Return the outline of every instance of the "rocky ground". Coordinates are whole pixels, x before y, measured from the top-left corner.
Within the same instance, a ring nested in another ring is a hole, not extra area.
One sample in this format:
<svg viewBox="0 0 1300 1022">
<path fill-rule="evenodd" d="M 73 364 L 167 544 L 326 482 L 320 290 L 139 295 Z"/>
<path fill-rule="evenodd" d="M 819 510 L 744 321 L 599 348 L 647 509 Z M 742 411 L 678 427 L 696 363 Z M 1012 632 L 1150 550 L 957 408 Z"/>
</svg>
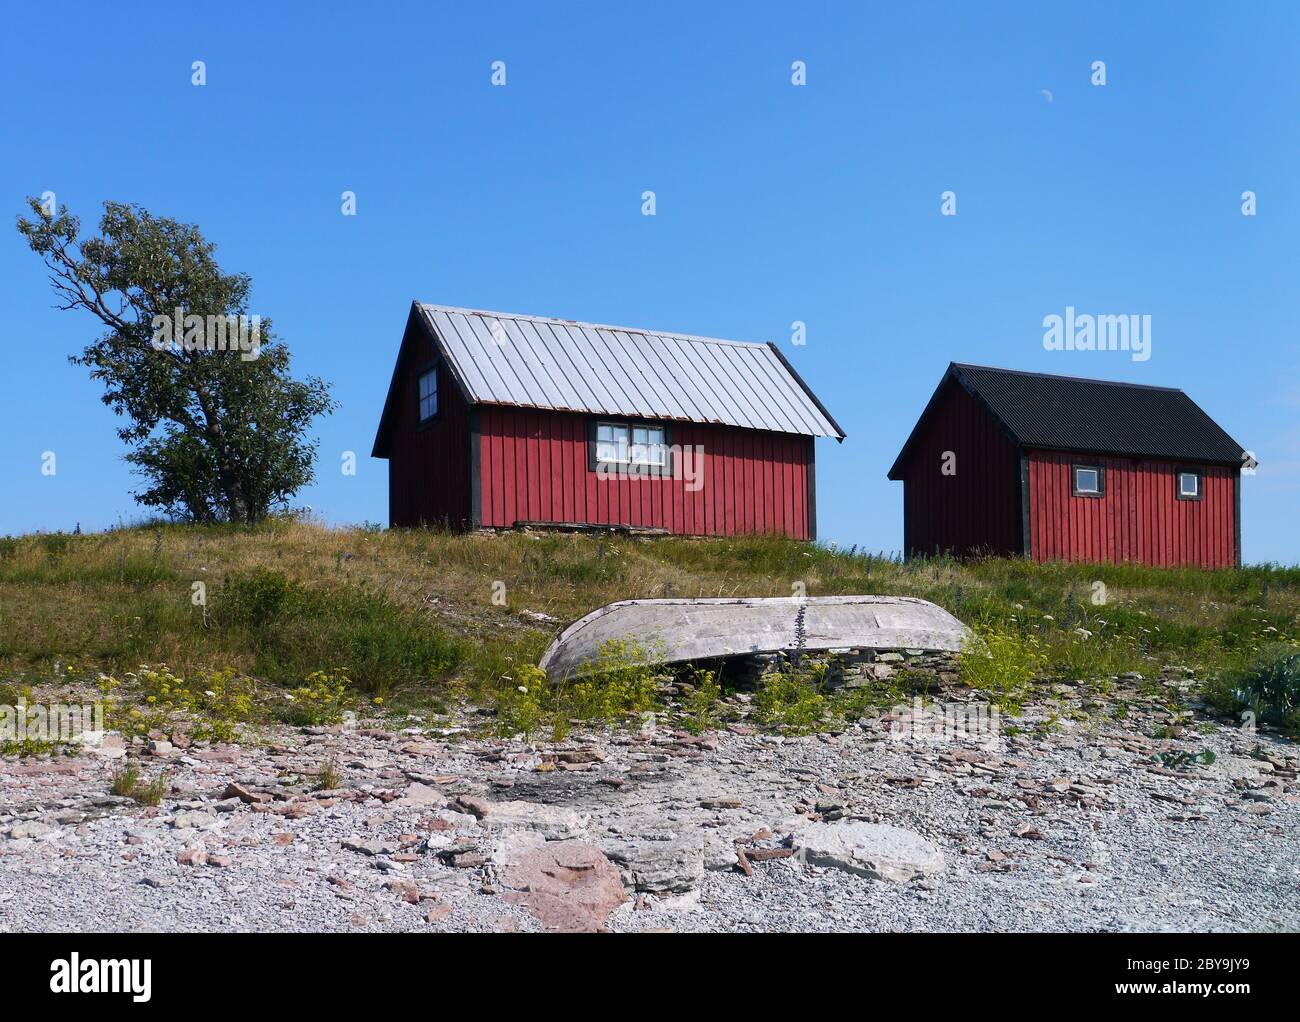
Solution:
<svg viewBox="0 0 1300 1022">
<path fill-rule="evenodd" d="M 782 739 L 739 725 L 700 736 L 664 731 L 580 736 L 560 745 L 488 740 L 416 726 L 268 730 L 245 746 L 188 743 L 182 735 L 65 756 L 0 760 L 0 930 L 376 930 L 453 931 L 552 930 L 672 931 L 955 930 L 1300 930 L 1300 787 L 1296 745 L 1201 718 L 1179 723 L 1156 702 L 1132 692 L 1126 719 L 1068 713 L 1086 697 L 1065 687 L 1054 704 L 1030 711 L 1022 732 L 993 744 L 895 735 L 901 722 L 891 714 L 839 734 Z M 165 769 L 171 790 L 155 808 L 110 794 L 112 778 L 129 756 L 149 777 Z M 314 791 L 313 779 L 327 762 L 339 767 L 335 788 Z M 1212 750 L 1212 765 L 1185 759 Z"/>
</svg>

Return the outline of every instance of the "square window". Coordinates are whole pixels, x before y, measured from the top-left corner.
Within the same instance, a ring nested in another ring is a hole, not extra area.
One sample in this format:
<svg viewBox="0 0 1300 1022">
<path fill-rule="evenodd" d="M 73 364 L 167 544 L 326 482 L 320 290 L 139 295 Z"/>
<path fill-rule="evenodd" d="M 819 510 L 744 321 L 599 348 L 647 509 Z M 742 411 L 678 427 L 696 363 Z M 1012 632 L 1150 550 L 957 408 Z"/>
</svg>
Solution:
<svg viewBox="0 0 1300 1022">
<path fill-rule="evenodd" d="M 598 423 L 596 433 L 596 462 L 619 464 L 628 462 L 629 430 L 628 425 L 612 423 Z"/>
<path fill-rule="evenodd" d="M 435 417 L 437 413 L 437 371 L 435 367 L 420 375 L 418 382 L 419 412 L 419 420 L 421 424 Z"/>
<path fill-rule="evenodd" d="M 1200 499 L 1201 493 L 1201 480 L 1200 473 L 1193 471 L 1180 471 L 1178 475 L 1178 498 L 1183 499 Z"/>
<path fill-rule="evenodd" d="M 1101 496 L 1103 492 L 1103 472 L 1100 466 L 1075 465 L 1072 470 L 1073 478 L 1073 494 L 1077 496 Z"/>
<path fill-rule="evenodd" d="M 665 454 L 664 431 L 663 427 L 650 427 L 638 426 L 633 428 L 632 435 L 631 460 L 633 464 L 660 466 L 665 464 Z"/>
</svg>

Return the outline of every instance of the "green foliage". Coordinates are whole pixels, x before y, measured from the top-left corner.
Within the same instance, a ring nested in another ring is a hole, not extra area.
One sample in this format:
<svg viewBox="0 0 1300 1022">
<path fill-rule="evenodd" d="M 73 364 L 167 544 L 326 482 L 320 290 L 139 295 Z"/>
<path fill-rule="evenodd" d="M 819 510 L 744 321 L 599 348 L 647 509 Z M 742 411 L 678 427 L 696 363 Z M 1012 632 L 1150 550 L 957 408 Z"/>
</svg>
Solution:
<svg viewBox="0 0 1300 1022">
<path fill-rule="evenodd" d="M 831 702 L 826 692 L 826 679 L 830 666 L 829 661 L 804 657 L 798 668 L 787 663 L 783 669 L 771 672 L 762 678 L 754 701 L 756 719 L 762 724 L 786 734 L 797 735 L 809 734 L 821 729 L 828 721 Z"/>
<path fill-rule="evenodd" d="M 141 777 L 138 765 L 134 763 L 130 763 L 114 773 L 110 791 L 114 795 L 121 797 L 131 797 L 136 789 Z"/>
<path fill-rule="evenodd" d="M 1241 679 L 1240 690 L 1246 708 L 1254 712 L 1258 720 L 1284 726 L 1291 730 L 1300 730 L 1300 652 L 1292 652 L 1273 661 L 1261 663 Z"/>
<path fill-rule="evenodd" d="M 200 720 L 194 736 L 224 742 L 234 742 L 238 733 L 238 725 L 252 719 L 256 689 L 252 679 L 237 673 L 230 667 L 206 675 L 201 679 L 200 695 L 192 712 Z"/>
<path fill-rule="evenodd" d="M 175 723 L 193 730 L 193 736 L 225 742 L 235 741 L 240 726 L 254 718 L 256 688 L 253 680 L 229 668 L 200 674 L 191 682 L 173 672 L 166 664 L 154 666 L 142 665 L 138 671 L 126 675 L 130 682 L 128 693 L 135 703 L 119 723 L 125 732 L 143 735 L 153 729 L 169 730 Z M 100 682 L 100 691 L 108 698 L 117 687 L 116 679 L 105 677 Z"/>
<path fill-rule="evenodd" d="M 223 623 L 251 628 L 262 628 L 275 625 L 283 613 L 306 601 L 309 592 L 300 584 L 291 580 L 282 572 L 259 567 L 246 574 L 232 573 L 224 580 L 215 609 L 222 615 Z"/>
<path fill-rule="evenodd" d="M 229 574 L 211 603 L 215 626 L 238 637 L 256 653 L 255 672 L 279 684 L 291 684 L 325 664 L 337 664 L 365 692 L 384 695 L 398 685 L 439 679 L 454 670 L 468 655 L 464 642 L 453 640 L 410 609 L 403 608 L 384 595 L 355 585 L 341 588 L 310 588 L 277 571 L 260 568 L 248 573 Z"/>
<path fill-rule="evenodd" d="M 491 642 L 480 643 L 475 647 L 466 664 L 469 681 L 479 690 L 475 694 L 491 689 L 503 679 L 512 678 L 521 666 L 534 666 L 550 643 L 551 636 L 536 630 L 530 630 L 517 636 L 504 635 Z"/>
<path fill-rule="evenodd" d="M 38 536 L 38 542 L 43 551 L 49 556 L 51 560 L 56 560 L 68 550 L 72 543 L 72 537 L 68 534 L 60 532 L 53 533 L 43 533 Z"/>
<path fill-rule="evenodd" d="M 332 759 L 323 763 L 320 769 L 314 776 L 314 789 L 319 791 L 324 790 L 334 790 L 343 787 L 343 776 L 338 762 Z"/>
<path fill-rule="evenodd" d="M 526 739 L 531 739 L 555 711 L 547 708 L 555 703 L 544 671 L 532 664 L 524 663 L 519 665 L 509 675 L 504 675 L 494 692 L 498 734 L 505 736 L 523 734 Z"/>
<path fill-rule="evenodd" d="M 170 789 L 164 772 L 151 780 L 144 780 L 136 763 L 129 763 L 114 773 L 110 790 L 113 795 L 129 798 L 146 806 L 157 806 Z"/>
<path fill-rule="evenodd" d="M 717 708 L 722 692 L 713 672 L 692 668 L 686 682 L 691 688 L 684 701 L 684 706 L 687 716 L 684 727 L 692 734 L 702 734 L 715 724 Z"/>
<path fill-rule="evenodd" d="M 570 716 L 583 720 L 595 720 L 612 723 L 658 709 L 658 683 L 663 673 L 650 649 L 634 641 L 610 639 L 600 646 L 593 669 L 575 681 L 563 683 L 558 688 L 563 703 L 570 708 Z"/>
<path fill-rule="evenodd" d="M 936 685 L 936 678 L 932 672 L 902 666 L 885 678 L 860 677 L 854 687 L 836 690 L 831 696 L 831 718 L 836 721 L 853 722 L 891 710 L 897 706 L 910 704 L 915 697 L 928 698 Z"/>
<path fill-rule="evenodd" d="M 1204 694 L 1209 702 L 1222 712 L 1234 715 L 1250 712 L 1257 722 L 1279 726 L 1289 733 L 1300 735 L 1300 652 L 1293 647 L 1274 646 L 1243 668 L 1223 673 L 1206 686 Z"/>
<path fill-rule="evenodd" d="M 21 739 L 8 739 L 0 740 L 0 755 L 15 755 L 21 757 L 43 756 L 53 753 L 60 745 L 51 740 L 25 736 Z"/>
<path fill-rule="evenodd" d="M 1194 765 L 1209 765 L 1214 763 L 1216 758 L 1215 753 L 1209 748 L 1196 753 L 1185 750 L 1175 750 L 1160 752 L 1157 757 L 1164 767 L 1168 769 L 1185 769 Z"/>
<path fill-rule="evenodd" d="M 269 319 L 263 318 L 255 345 L 248 327 L 232 346 L 228 334 L 249 311 L 251 278 L 222 272 L 214 257 L 215 246 L 204 239 L 196 226 L 152 214 L 138 206 L 106 201 L 97 236 L 81 238 L 81 222 L 64 207 L 49 213 L 37 198 L 28 198 L 32 218 L 19 217 L 17 228 L 48 268 L 61 308 L 88 311 L 108 330 L 71 359 L 104 386 L 102 401 L 127 421 L 117 432 L 131 448 L 126 458 L 149 485 L 133 496 L 141 503 L 196 522 L 258 522 L 312 480 L 316 443 L 305 438 L 313 419 L 334 409 L 328 385 L 318 378 L 292 379 L 288 349 L 274 337 Z M 180 310 L 182 321 L 174 326 L 189 342 L 176 347 L 154 329 L 162 316 L 171 323 Z M 195 345 L 192 330 L 196 319 L 206 332 Z"/>
<path fill-rule="evenodd" d="M 0 705 L 9 706 L 16 706 L 20 699 L 30 703 L 35 701 L 32 687 L 28 684 L 13 682 L 0 682 Z"/>
<path fill-rule="evenodd" d="M 515 662 L 482 688 L 496 710 L 498 732 L 504 735 L 523 734 L 529 738 L 549 723 L 553 738 L 563 737 L 570 720 L 613 725 L 663 709 L 657 692 L 665 671 L 655 661 L 656 654 L 634 642 L 610 640 L 601 647 L 591 671 L 553 683 L 538 666 L 528 662 Z"/>
<path fill-rule="evenodd" d="M 848 724 L 886 712 L 900 705 L 909 704 L 916 697 L 927 697 L 937 682 L 930 671 L 901 667 L 882 679 L 866 674 L 855 677 L 852 686 L 836 683 L 842 667 L 835 656 L 805 654 L 797 665 L 791 661 L 761 679 L 754 701 L 756 722 L 785 734 L 802 735 L 826 731 L 841 732 Z"/>
<path fill-rule="evenodd" d="M 336 669 L 332 672 L 319 670 L 311 673 L 301 685 L 285 694 L 289 704 L 280 710 L 279 716 L 287 723 L 299 726 L 318 726 L 339 724 L 354 701 L 350 688 L 350 681 L 346 674 Z"/>
<path fill-rule="evenodd" d="M 1012 632 L 986 626 L 972 630 L 970 639 L 958 656 L 959 671 L 964 685 L 987 694 L 994 702 L 1016 713 L 1030 694 L 1033 680 L 1042 676 L 1048 665 L 1042 642 L 1033 636 L 1022 636 Z"/>
<path fill-rule="evenodd" d="M 1131 671 L 1138 671 L 1147 666 L 1132 639 L 1125 635 L 1084 637 L 1069 633 L 1054 637 L 1049 646 L 1045 643 L 1043 652 L 1048 662 L 1044 669 L 1046 674 L 1056 678 L 1085 680 L 1098 679 Z"/>
</svg>

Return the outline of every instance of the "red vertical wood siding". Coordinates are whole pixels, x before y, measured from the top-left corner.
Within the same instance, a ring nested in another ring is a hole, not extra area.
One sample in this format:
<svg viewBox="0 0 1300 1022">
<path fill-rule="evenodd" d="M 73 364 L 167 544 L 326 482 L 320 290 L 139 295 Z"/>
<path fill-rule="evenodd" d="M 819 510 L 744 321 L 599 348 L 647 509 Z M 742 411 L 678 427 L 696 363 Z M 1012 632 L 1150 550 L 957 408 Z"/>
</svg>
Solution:
<svg viewBox="0 0 1300 1022">
<path fill-rule="evenodd" d="M 999 425 L 959 383 L 949 379 L 912 445 L 904 471 L 905 544 L 909 555 L 951 553 L 957 556 L 984 554 L 1006 555 L 1019 554 L 1018 501 L 1019 460 L 1015 446 Z M 942 474 L 944 452 L 955 454 L 955 475 Z"/>
<path fill-rule="evenodd" d="M 391 524 L 398 527 L 443 526 L 458 529 L 467 527 L 470 519 L 469 409 L 449 372 L 442 368 L 438 375 L 438 415 L 428 426 L 418 428 L 418 377 L 434 360 L 434 349 L 426 331 L 419 329 L 406 356 L 406 362 L 400 371 L 389 461 L 389 503 Z"/>
<path fill-rule="evenodd" d="M 678 534 L 728 535 L 746 532 L 776 532 L 800 539 L 809 539 L 808 468 L 812 458 L 813 438 L 702 424 L 668 423 L 668 442 L 677 447 L 703 447 L 703 458 L 695 465 L 704 485 L 696 491 L 688 490 L 685 478 L 600 479 L 589 467 L 589 415 L 483 405 L 478 410 L 482 526 L 507 528 L 526 521 L 661 528 Z"/>
<path fill-rule="evenodd" d="M 1236 470 L 1232 467 L 1030 450 L 1029 465 L 1031 555 L 1037 560 L 1104 562 L 1134 561 L 1157 566 L 1195 565 L 1212 568 L 1236 565 Z M 1071 468 L 1075 464 L 1098 464 L 1105 470 L 1103 497 L 1074 497 Z M 1198 467 L 1204 475 L 1202 500 L 1177 499 L 1177 470 Z"/>
</svg>

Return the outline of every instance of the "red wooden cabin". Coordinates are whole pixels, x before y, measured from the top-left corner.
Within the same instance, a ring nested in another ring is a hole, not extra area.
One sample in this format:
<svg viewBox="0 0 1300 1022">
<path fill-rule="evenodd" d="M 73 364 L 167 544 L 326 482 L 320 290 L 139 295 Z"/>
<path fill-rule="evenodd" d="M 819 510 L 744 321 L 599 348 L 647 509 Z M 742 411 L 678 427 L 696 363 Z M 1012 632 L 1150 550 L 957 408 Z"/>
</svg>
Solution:
<svg viewBox="0 0 1300 1022">
<path fill-rule="evenodd" d="M 456 529 L 534 524 L 623 527 L 699 535 L 771 532 L 806 540 L 816 538 L 815 438 L 845 435 L 775 346 L 413 303 L 372 453 L 389 461 L 390 523 L 395 526 L 443 525 Z"/>
<path fill-rule="evenodd" d="M 1241 564 L 1240 483 L 1242 468 L 1253 469 L 1255 461 L 1181 390 L 1023 372 L 952 363 L 888 474 L 904 483 L 904 545 L 908 555 L 1023 555 L 1034 559 L 1218 567 Z"/>
</svg>

